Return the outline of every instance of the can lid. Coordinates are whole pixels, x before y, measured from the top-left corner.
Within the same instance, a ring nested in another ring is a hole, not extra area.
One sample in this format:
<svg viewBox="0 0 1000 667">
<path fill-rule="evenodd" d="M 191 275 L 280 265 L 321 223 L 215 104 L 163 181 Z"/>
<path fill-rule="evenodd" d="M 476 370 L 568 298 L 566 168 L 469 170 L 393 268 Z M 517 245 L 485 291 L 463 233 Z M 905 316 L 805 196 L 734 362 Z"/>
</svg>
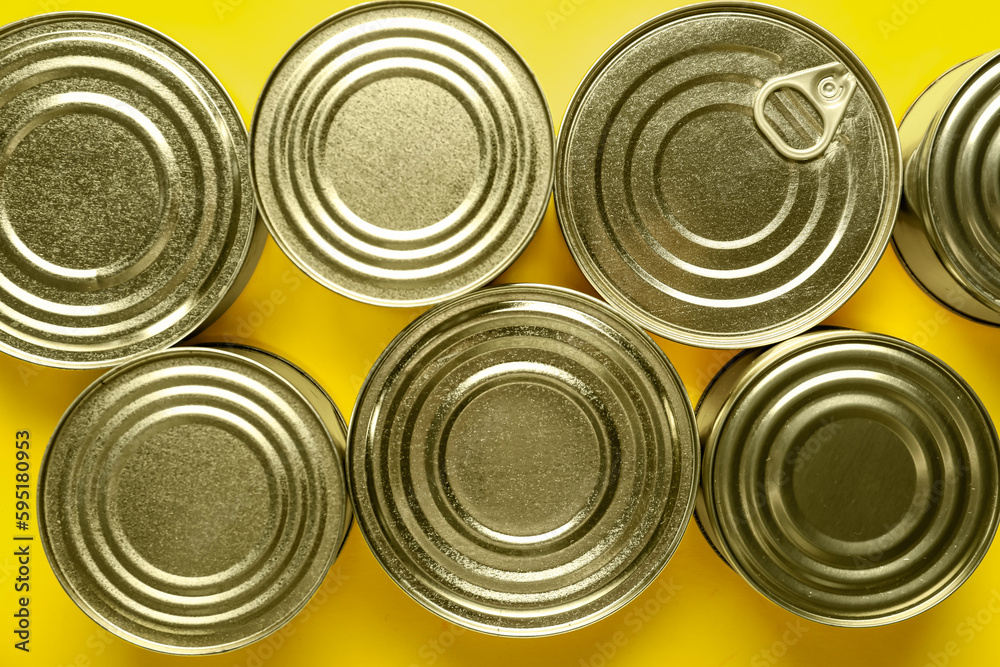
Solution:
<svg viewBox="0 0 1000 667">
<path fill-rule="evenodd" d="M 699 3 L 664 14 L 636 28 L 608 50 L 591 69 L 572 98 L 560 135 L 556 167 L 556 204 L 562 229 L 574 258 L 595 288 L 630 318 L 655 333 L 686 344 L 724 348 L 752 347 L 783 340 L 816 324 L 847 300 L 866 279 L 885 249 L 898 208 L 901 184 L 900 147 L 890 108 L 872 76 L 849 49 L 821 27 L 785 10 L 749 2 Z"/>
<path fill-rule="evenodd" d="M 342 459 L 334 443 L 346 435 L 342 420 L 326 423 L 318 411 L 287 379 L 267 366 L 231 350 L 176 347 L 135 360 L 109 372 L 88 388 L 64 415 L 44 456 L 39 489 L 40 534 L 53 570 L 65 590 L 86 613 L 112 633 L 149 649 L 178 654 L 206 654 L 237 648 L 265 636 L 292 618 L 317 590 L 343 542 L 350 517 Z"/>
<path fill-rule="evenodd" d="M 1000 309 L 1000 232 L 996 223 L 1000 218 L 1000 51 L 983 60 L 961 84 L 936 118 L 907 165 L 906 178 L 906 198 L 924 221 L 930 242 L 950 273 L 964 286 L 995 310 Z"/>
<path fill-rule="evenodd" d="M 712 527 L 709 533 L 721 554 L 750 584 L 778 604 L 807 618 L 839 626 L 874 626 L 908 618 L 940 602 L 966 580 L 985 555 L 996 530 L 1000 511 L 998 504 L 998 438 L 988 414 L 971 388 L 950 368 L 918 347 L 887 336 L 843 330 L 812 333 L 792 339 L 733 367 L 737 376 L 721 383 L 729 392 L 727 401 L 708 415 L 699 414 L 705 450 L 702 484 L 706 503 L 699 505 L 699 518 Z"/>
<path fill-rule="evenodd" d="M 486 633 L 513 636 L 539 636 L 571 630 L 608 615 L 632 599 L 656 577 L 675 550 L 693 512 L 698 460 L 693 411 L 678 375 L 660 350 L 646 334 L 594 299 L 566 290 L 543 286 L 511 285 L 478 291 L 431 310 L 401 333 L 377 362 L 361 391 L 348 439 L 348 477 L 360 529 L 382 566 L 406 592 L 432 611 L 457 624 Z"/>
<path fill-rule="evenodd" d="M 100 14 L 58 13 L 41 15 L 0 28 L 0 340 L 1 350 L 26 360 L 61 367 L 106 367 L 175 343 L 205 324 L 239 281 L 245 262 L 256 262 L 255 209 L 249 175 L 249 152 L 245 125 L 225 89 L 193 55 L 162 34 L 128 20 Z"/>
<path fill-rule="evenodd" d="M 553 174 L 553 125 L 543 93 L 526 63 L 502 37 L 474 17 L 443 5 L 420 2 L 373 2 L 340 12 L 309 31 L 280 61 L 261 94 L 252 129 L 253 178 L 258 200 L 270 231 L 285 253 L 304 271 L 329 288 L 357 300 L 382 305 L 422 305 L 442 301 L 486 284 L 518 257 L 538 227 L 550 197 Z"/>
</svg>

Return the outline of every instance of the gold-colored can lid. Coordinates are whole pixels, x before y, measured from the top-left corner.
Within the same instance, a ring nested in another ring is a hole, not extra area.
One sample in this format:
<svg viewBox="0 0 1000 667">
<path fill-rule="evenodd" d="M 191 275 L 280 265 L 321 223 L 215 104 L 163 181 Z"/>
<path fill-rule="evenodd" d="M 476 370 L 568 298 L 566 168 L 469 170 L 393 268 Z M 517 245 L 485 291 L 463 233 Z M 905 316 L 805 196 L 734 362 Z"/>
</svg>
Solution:
<svg viewBox="0 0 1000 667">
<path fill-rule="evenodd" d="M 1000 442 L 988 412 L 968 384 L 942 361 L 909 343 L 884 335 L 845 330 L 826 330 L 805 334 L 764 350 L 751 350 L 735 358 L 708 387 L 696 412 L 704 455 L 696 518 L 718 553 L 753 587 L 779 605 L 806 618 L 838 626 L 875 626 L 910 618 L 946 598 L 967 579 L 985 556 L 1000 521 Z"/>
<path fill-rule="evenodd" d="M 508 42 L 481 21 L 456 9 L 435 3 L 390 1 L 361 4 L 330 17 L 302 37 L 277 65 L 259 99 L 251 132 L 254 187 L 269 229 L 282 250 L 304 271 L 331 290 L 363 302 L 396 307 L 438 303 L 486 284 L 513 262 L 530 241 L 548 205 L 552 187 L 554 142 L 552 121 L 542 90 L 526 63 Z"/>
<path fill-rule="evenodd" d="M 626 35 L 600 58 L 580 84 L 568 108 L 559 139 L 556 169 L 556 205 L 563 233 L 577 263 L 599 293 L 636 323 L 659 335 L 685 344 L 722 348 L 754 347 L 786 339 L 819 323 L 847 300 L 867 278 L 886 248 L 899 205 L 901 182 L 900 145 L 889 106 L 871 74 L 847 47 L 822 27 L 783 9 L 747 2 L 717 2 L 690 5 L 654 18 Z"/>
<path fill-rule="evenodd" d="M 101 14 L 57 13 L 37 16 L 0 28 L 0 350 L 33 362 L 65 368 L 108 367 L 173 344 L 210 323 L 233 300 L 249 278 L 267 236 L 257 219 L 250 180 L 247 129 L 225 89 L 199 60 L 168 37 L 130 20 Z"/>
<path fill-rule="evenodd" d="M 57 579 L 82 610 L 112 633 L 146 648 L 173 654 L 207 654 L 238 648 L 261 638 L 288 622 L 317 590 L 344 541 L 352 519 L 343 465 L 346 425 L 332 402 L 310 378 L 289 363 L 257 349 L 230 347 L 177 348 L 148 355 L 113 369 L 89 387 L 65 413 L 46 451 L 39 479 L 40 536 Z"/>
<path fill-rule="evenodd" d="M 361 392 L 350 427 L 348 477 L 361 531 L 385 571 L 415 600 L 450 621 L 481 632 L 509 636 L 540 636 L 572 630 L 607 616 L 638 595 L 668 563 L 693 512 L 698 460 L 693 411 L 677 373 L 649 336 L 598 301 L 572 291 L 545 286 L 509 285 L 478 291 L 432 309 L 401 333 L 376 363 Z"/>
</svg>

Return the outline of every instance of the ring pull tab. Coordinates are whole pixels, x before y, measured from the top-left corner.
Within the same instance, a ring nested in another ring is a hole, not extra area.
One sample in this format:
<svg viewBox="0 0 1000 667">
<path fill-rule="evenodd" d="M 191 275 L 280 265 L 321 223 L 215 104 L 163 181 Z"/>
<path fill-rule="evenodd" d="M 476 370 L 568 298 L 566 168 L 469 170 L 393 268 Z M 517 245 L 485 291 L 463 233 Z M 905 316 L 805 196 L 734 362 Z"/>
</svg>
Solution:
<svg viewBox="0 0 1000 667">
<path fill-rule="evenodd" d="M 822 154 L 833 139 L 857 85 L 857 78 L 841 63 L 835 62 L 797 72 L 769 80 L 756 94 L 753 107 L 754 118 L 758 127 L 779 153 L 790 159 L 802 161 L 809 160 Z M 786 143 L 765 116 L 765 103 L 770 95 L 781 88 L 792 88 L 805 96 L 818 112 L 823 122 L 823 132 L 818 142 L 810 148 L 796 149 Z"/>
</svg>

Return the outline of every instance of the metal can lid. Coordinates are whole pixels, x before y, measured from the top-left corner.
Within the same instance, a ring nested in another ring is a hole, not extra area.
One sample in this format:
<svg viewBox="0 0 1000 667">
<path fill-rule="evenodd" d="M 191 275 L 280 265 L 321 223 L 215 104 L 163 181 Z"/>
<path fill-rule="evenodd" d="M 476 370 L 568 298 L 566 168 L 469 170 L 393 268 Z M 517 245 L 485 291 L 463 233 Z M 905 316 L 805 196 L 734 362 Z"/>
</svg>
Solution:
<svg viewBox="0 0 1000 667">
<path fill-rule="evenodd" d="M 692 514 L 697 483 L 698 457 L 693 411 L 680 380 L 667 358 L 646 334 L 596 300 L 568 290 L 544 286 L 508 285 L 472 293 L 427 312 L 397 337 L 375 365 L 360 394 L 348 438 L 348 480 L 362 534 L 391 578 L 422 605 L 452 622 L 481 632 L 512 636 L 540 636 L 571 630 L 606 616 L 632 599 L 660 573 L 678 544 Z"/>
<path fill-rule="evenodd" d="M 632 319 L 656 334 L 687 344 L 724 348 L 752 347 L 783 340 L 818 323 L 846 301 L 868 277 L 886 247 L 899 204 L 901 184 L 900 147 L 890 108 L 870 73 L 847 47 L 819 26 L 785 10 L 749 2 L 700 3 L 666 13 L 634 29 L 606 52 L 587 74 L 571 101 L 560 135 L 556 166 L 556 205 L 564 235 L 576 261 L 597 291 Z"/>
<path fill-rule="evenodd" d="M 60 583 L 84 612 L 111 632 L 143 647 L 174 654 L 208 654 L 237 648 L 264 637 L 292 618 L 317 590 L 343 542 L 352 517 L 339 445 L 346 441 L 346 427 L 332 403 L 306 397 L 296 386 L 310 381 L 291 365 L 258 351 L 238 349 L 177 348 L 144 356 L 110 371 L 88 388 L 64 415 L 45 454 L 39 481 L 40 534 L 49 560 Z"/>
<path fill-rule="evenodd" d="M 908 618 L 940 602 L 966 580 L 986 554 L 1000 518 L 997 434 L 988 414 L 973 390 L 945 363 L 909 343 L 883 335 L 841 330 L 809 333 L 763 351 L 751 352 L 722 372 L 697 411 L 704 451 L 698 518 L 716 549 L 752 586 L 779 605 L 809 619 L 840 626 L 874 626 Z"/>
<path fill-rule="evenodd" d="M 249 152 L 245 125 L 225 89 L 193 55 L 162 34 L 128 20 L 100 14 L 60 13 L 37 16 L 0 29 L 0 350 L 27 360 L 59 367 L 105 367 L 175 343 L 207 323 L 248 277 L 262 247 L 264 234 L 258 233 L 249 170 Z"/>
<path fill-rule="evenodd" d="M 398 306 L 431 304 L 471 291 L 496 277 L 521 253 L 539 225 L 550 198 L 553 174 L 554 131 L 545 98 L 530 69 L 509 43 L 475 17 L 434 2 L 389 2 L 365 3 L 335 15 L 315 27 L 288 51 L 272 74 L 260 97 L 251 132 L 253 179 L 258 201 L 272 235 L 287 255 L 303 270 L 333 291 L 367 303 Z"/>
<path fill-rule="evenodd" d="M 905 186 L 907 200 L 923 221 L 930 243 L 949 272 L 961 285 L 994 310 L 1000 310 L 1000 231 L 996 228 L 1000 212 L 1000 152 L 997 147 L 1000 140 L 1000 51 L 974 61 L 975 68 L 960 84 L 936 116 L 907 165 Z"/>
</svg>

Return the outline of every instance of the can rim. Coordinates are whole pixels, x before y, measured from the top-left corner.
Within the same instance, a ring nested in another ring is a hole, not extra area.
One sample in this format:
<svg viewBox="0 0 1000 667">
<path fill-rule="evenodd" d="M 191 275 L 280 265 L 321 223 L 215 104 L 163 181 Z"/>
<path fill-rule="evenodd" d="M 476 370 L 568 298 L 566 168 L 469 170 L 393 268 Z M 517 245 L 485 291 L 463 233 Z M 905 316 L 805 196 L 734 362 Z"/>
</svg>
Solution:
<svg viewBox="0 0 1000 667">
<path fill-rule="evenodd" d="M 533 290 L 543 294 L 547 292 L 579 299 L 589 305 L 598 307 L 608 316 L 630 330 L 641 335 L 640 339 L 666 362 L 662 367 L 676 384 L 686 409 L 682 408 L 691 434 L 691 455 L 693 478 L 684 506 L 685 522 L 665 552 L 669 555 L 658 567 L 648 573 L 628 594 L 617 599 L 614 603 L 573 621 L 532 628 L 500 627 L 474 621 L 446 609 L 425 597 L 414 593 L 394 576 L 386 561 L 368 536 L 367 526 L 368 518 L 362 508 L 355 508 L 355 521 L 366 544 L 381 568 L 394 584 L 424 608 L 441 618 L 456 625 L 486 634 L 511 637 L 546 637 L 585 627 L 610 616 L 634 600 L 650 586 L 665 570 L 690 526 L 701 476 L 702 464 L 697 423 L 692 405 L 679 374 L 664 352 L 647 332 L 599 299 L 566 287 L 537 283 L 524 282 L 502 284 L 477 291 L 438 305 L 423 313 L 394 337 L 372 366 L 359 391 L 349 424 L 347 446 L 347 487 L 352 503 L 356 496 L 357 482 L 353 464 L 356 438 L 360 420 L 358 407 L 378 371 L 385 365 L 390 354 L 401 346 L 405 335 L 411 328 L 431 319 L 439 310 L 459 306 L 466 300 L 480 297 L 485 293 L 519 292 L 525 290 Z M 669 411 L 679 421 L 682 416 Z"/>
<path fill-rule="evenodd" d="M 44 486 L 53 442 L 79 404 L 96 392 L 108 381 L 127 371 L 158 357 L 178 356 L 183 357 L 199 353 L 246 363 L 273 378 L 294 394 L 299 395 L 298 391 L 288 380 L 258 361 L 225 349 L 215 344 L 172 347 L 167 349 L 147 352 L 109 370 L 87 386 L 66 409 L 54 428 L 46 446 L 38 471 L 36 487 L 38 534 L 46 560 L 61 588 L 80 610 L 111 634 L 147 650 L 170 655 L 203 656 L 220 654 L 240 649 L 258 641 L 281 629 L 307 606 L 320 587 L 346 541 L 350 525 L 344 530 L 337 549 L 331 551 L 328 562 L 322 567 L 323 576 L 319 577 L 300 605 L 279 621 L 250 637 L 216 645 L 197 647 L 179 647 L 147 639 L 125 630 L 99 612 L 77 593 L 66 578 L 53 555 L 46 528 Z M 326 434 L 335 459 L 342 464 L 340 468 L 345 494 L 344 503 L 351 508 L 351 497 L 348 493 L 346 467 L 325 422 L 311 403 L 303 397 L 303 402 Z M 284 362 L 283 358 L 261 349 L 250 346 L 234 345 L 263 353 Z M 342 422 L 342 413 L 331 400 Z M 300 372 L 298 366 L 285 362 Z"/>
<path fill-rule="evenodd" d="M 718 349 L 740 349 L 777 343 L 804 332 L 818 324 L 842 306 L 866 281 L 884 254 L 892 233 L 902 194 L 902 163 L 900 142 L 889 104 L 874 76 L 850 48 L 822 26 L 796 13 L 777 6 L 745 0 L 711 0 L 681 7 L 648 19 L 615 41 L 592 65 L 578 85 L 565 111 L 556 152 L 555 208 L 563 236 L 575 261 L 589 282 L 610 305 L 644 328 L 660 336 L 681 344 Z M 798 29 L 815 38 L 841 58 L 857 76 L 875 107 L 881 121 L 889 166 L 886 179 L 891 182 L 873 238 L 865 254 L 842 285 L 810 311 L 782 324 L 757 333 L 717 334 L 694 333 L 648 315 L 606 278 L 587 254 L 574 224 L 570 222 L 571 207 L 562 184 L 568 180 L 567 152 L 571 130 L 592 86 L 607 66 L 639 39 L 652 31 L 682 19 L 727 12 L 774 19 L 787 26 Z"/>
<path fill-rule="evenodd" d="M 497 278 L 521 256 L 539 229 L 551 202 L 555 179 L 556 151 L 556 133 L 550 105 L 536 74 L 518 50 L 494 28 L 474 15 L 441 2 L 429 0 L 371 0 L 348 7 L 321 20 L 296 39 L 275 64 L 258 94 L 249 129 L 250 176 L 257 209 L 270 235 L 285 255 L 304 273 L 317 283 L 340 295 L 365 304 L 399 308 L 431 306 L 452 300 L 475 291 Z M 254 169 L 259 122 L 265 97 L 271 89 L 282 66 L 309 39 L 333 23 L 368 11 L 396 7 L 410 7 L 450 14 L 468 22 L 488 33 L 509 50 L 510 54 L 520 63 L 538 95 L 544 109 L 548 130 L 547 136 L 551 147 L 547 171 L 548 175 L 547 198 L 528 234 L 507 260 L 487 275 L 470 285 L 454 290 L 446 295 L 414 299 L 383 299 L 359 293 L 335 284 L 328 280 L 290 248 L 275 231 L 275 225 L 266 214 L 261 198 L 256 169 Z"/>
<path fill-rule="evenodd" d="M 247 153 L 247 168 L 250 169 L 251 159 L 248 127 L 233 96 L 209 67 L 189 49 L 165 33 L 138 21 L 111 13 L 91 11 L 67 10 L 39 14 L 16 20 L 0 27 L 0 39 L 19 30 L 42 25 L 51 22 L 79 20 L 93 20 L 126 26 L 148 34 L 158 40 L 164 41 L 190 59 L 193 65 L 213 83 L 235 117 L 241 130 L 239 137 L 243 140 Z M 206 317 L 179 330 L 155 350 L 140 350 L 131 354 L 100 361 L 73 360 L 59 360 L 30 353 L 0 341 L 0 351 L 23 361 L 52 368 L 71 370 L 108 369 L 133 361 L 153 352 L 170 348 L 210 324 L 220 313 L 215 313 L 210 309 Z M 251 207 L 251 219 L 247 242 L 241 252 L 237 266 L 242 267 L 250 257 L 254 244 L 254 237 L 266 231 L 261 226 L 261 216 L 255 198 L 251 197 L 249 202 Z M 236 287 L 241 276 L 241 270 L 235 270 L 226 284 L 219 283 L 222 288 L 220 302 Z"/>
</svg>

